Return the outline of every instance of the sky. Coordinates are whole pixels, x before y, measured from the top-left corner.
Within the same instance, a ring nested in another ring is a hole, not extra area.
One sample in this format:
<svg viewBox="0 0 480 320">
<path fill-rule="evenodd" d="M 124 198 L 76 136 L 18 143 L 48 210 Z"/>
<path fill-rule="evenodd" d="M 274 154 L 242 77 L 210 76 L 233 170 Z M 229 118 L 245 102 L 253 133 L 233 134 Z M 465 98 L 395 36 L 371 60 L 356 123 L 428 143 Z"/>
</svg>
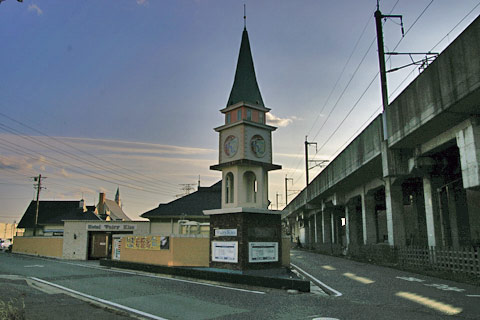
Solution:
<svg viewBox="0 0 480 320">
<path fill-rule="evenodd" d="M 125 213 L 133 219 L 163 203 L 169 202 L 186 193 L 188 183 L 195 192 L 199 178 L 201 186 L 209 186 L 221 179 L 221 174 L 208 168 L 218 162 L 218 134 L 212 129 L 223 124 L 225 120 L 219 110 L 225 107 L 232 86 L 244 23 L 244 3 L 246 7 L 246 22 L 258 83 L 266 106 L 271 109 L 266 123 L 279 127 L 273 134 L 273 163 L 282 165 L 282 169 L 269 173 L 269 195 L 272 209 L 282 209 L 285 204 L 285 180 L 287 184 L 288 202 L 305 187 L 304 140 L 318 143 L 309 147 L 310 160 L 331 160 L 381 112 L 381 101 L 374 16 L 377 0 L 256 0 L 125 0 L 107 1 L 7 0 L 0 3 L 0 222 L 18 222 L 35 195 L 33 176 L 43 175 L 40 200 L 79 200 L 83 197 L 88 205 L 97 204 L 99 192 L 105 192 L 108 199 L 113 199 L 119 187 Z M 402 15 L 405 34 L 402 38 L 399 18 L 384 20 L 385 51 L 426 53 L 431 52 L 441 53 L 480 13 L 479 0 L 381 0 L 381 13 Z M 420 73 L 418 67 L 413 66 L 387 74 L 390 102 Z M 387 69 L 400 67 L 411 62 L 410 56 L 393 56 L 387 60 Z M 323 169 L 318 167 L 310 170 L 310 181 Z M 414 55 L 413 60 L 421 60 L 425 55 Z"/>
</svg>

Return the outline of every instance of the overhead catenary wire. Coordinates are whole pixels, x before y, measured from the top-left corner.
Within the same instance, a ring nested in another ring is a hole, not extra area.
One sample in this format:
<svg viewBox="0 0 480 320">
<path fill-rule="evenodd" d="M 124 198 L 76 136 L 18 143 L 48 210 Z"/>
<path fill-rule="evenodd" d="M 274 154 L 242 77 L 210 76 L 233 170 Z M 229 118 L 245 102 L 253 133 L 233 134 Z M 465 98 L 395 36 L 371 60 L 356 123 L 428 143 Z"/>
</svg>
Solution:
<svg viewBox="0 0 480 320">
<path fill-rule="evenodd" d="M 362 93 L 353 106 L 347 113 L 347 114 L 341 121 L 322 145 L 317 149 L 313 159 L 317 156 L 320 151 L 324 148 L 333 136 L 340 128 L 358 104 L 365 94 L 370 87 L 378 76 L 378 71 L 375 76 L 369 83 L 366 89 Z M 413 27 L 423 15 L 433 2 L 433 0 L 431 0 L 418 16 L 407 30 L 402 38 L 398 42 L 393 50 L 395 50 L 400 44 L 404 38 Z M 325 120 L 323 124 L 325 124 L 332 112 L 335 107 L 330 111 L 329 116 Z M 323 126 L 318 130 L 314 140 L 319 133 Z M 294 183 L 298 181 L 302 177 L 299 177 L 294 180 Z M 372 45 L 371 45 L 367 51 L 364 57 L 366 56 Z M 411 73 L 406 77 L 408 78 Z M 376 38 L 372 41 L 374 42 Z M 349 84 L 347 82 L 347 87 Z M 372 117 L 370 115 L 369 119 Z M 338 148 L 336 152 L 334 153 L 338 152 Z M 397 5 L 395 4 L 394 8 Z M 344 143 L 342 146 L 346 144 Z"/>
<path fill-rule="evenodd" d="M 325 108 L 328 104 L 342 77 L 344 73 L 360 42 L 363 37 L 368 26 L 371 22 L 371 18 L 369 17 L 366 23 L 351 52 L 341 71 L 327 97 L 321 109 L 318 113 L 314 121 L 313 122 L 311 127 L 307 133 L 307 137 L 310 134 L 318 120 L 322 114 Z M 300 164 L 304 162 L 300 159 L 295 167 L 292 171 L 296 171 L 300 165 Z M 300 147 L 300 151 L 296 153 L 299 154 L 301 158 L 303 154 Z M 289 175 L 290 171 L 287 171 L 287 175 Z"/>
</svg>

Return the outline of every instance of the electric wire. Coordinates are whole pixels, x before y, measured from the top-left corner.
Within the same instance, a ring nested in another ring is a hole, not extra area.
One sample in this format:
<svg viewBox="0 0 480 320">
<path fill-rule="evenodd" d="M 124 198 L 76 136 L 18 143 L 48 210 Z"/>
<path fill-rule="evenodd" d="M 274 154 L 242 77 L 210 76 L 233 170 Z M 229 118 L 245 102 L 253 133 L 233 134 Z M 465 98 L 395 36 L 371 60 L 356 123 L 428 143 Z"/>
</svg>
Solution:
<svg viewBox="0 0 480 320">
<path fill-rule="evenodd" d="M 126 168 L 115 163 L 99 157 L 91 153 L 76 147 L 57 138 L 49 135 L 41 131 L 23 123 L 15 119 L 0 112 L 0 116 L 2 116 L 20 125 L 33 131 L 54 141 L 69 147 L 81 153 L 85 154 L 98 160 L 114 166 L 122 170 L 126 170 L 143 177 L 147 178 L 149 183 L 155 183 L 155 186 L 159 182 L 164 184 L 168 186 L 176 187 L 176 185 L 161 180 L 157 180 L 128 168 Z M 89 160 L 84 160 L 90 163 L 94 163 L 95 166 L 100 166 L 106 170 L 111 171 L 113 170 L 103 165 L 97 164 Z M 67 151 L 61 151 L 72 155 L 78 158 L 78 155 L 72 153 Z M 20 134 L 27 135 L 17 131 L 16 130 L 17 134 Z M 133 177 L 134 180 L 139 181 L 138 178 Z M 133 176 L 127 175 L 131 178 Z M 57 148 L 56 146 L 52 148 Z M 122 175 L 126 175 L 122 173 Z"/>
<path fill-rule="evenodd" d="M 0 129 L 10 133 L 18 137 L 33 143 L 41 145 L 49 150 L 56 152 L 71 159 L 96 168 L 127 179 L 138 182 L 143 183 L 141 180 L 133 178 L 131 176 L 116 172 L 109 168 L 101 165 L 99 165 L 92 161 L 81 158 L 76 155 L 69 152 L 66 152 L 53 146 L 50 144 L 28 135 L 23 134 L 20 132 L 4 124 L 0 123 Z M 152 185 L 152 183 L 149 183 L 149 188 L 161 190 L 165 192 L 162 186 Z M 74 166 L 74 164 L 70 164 Z M 75 167 L 79 168 L 78 166 Z"/>
<path fill-rule="evenodd" d="M 156 194 L 163 194 L 157 190 L 147 189 L 147 188 L 128 183 L 120 180 L 114 179 L 103 174 L 79 167 L 75 165 L 67 163 L 61 160 L 47 160 L 53 158 L 49 156 L 46 156 L 28 148 L 19 146 L 4 139 L 0 137 L 0 141 L 4 141 L 4 143 L 0 143 L 4 148 L 20 155 L 25 155 L 29 156 L 32 160 L 39 160 L 37 154 L 44 158 L 40 160 L 52 166 L 62 169 L 66 168 L 64 165 L 70 166 L 70 170 L 78 174 L 87 176 L 91 178 L 105 182 L 107 182 L 128 188 L 151 193 Z M 31 152 L 26 152 L 21 149 L 27 150 Z M 169 196 L 172 194 L 164 194 Z"/>
<path fill-rule="evenodd" d="M 368 26 L 371 22 L 370 16 L 367 21 L 351 52 L 341 71 L 339 76 L 338 76 L 334 85 L 330 91 L 328 96 L 313 122 L 311 127 L 307 133 L 307 137 L 313 129 L 318 120 L 322 114 L 325 108 L 329 102 L 340 81 L 344 74 L 346 69 L 358 46 Z M 302 162 L 302 158 L 297 163 L 296 167 L 292 171 L 296 171 Z M 301 151 L 300 147 L 300 152 L 296 152 L 298 153 L 300 158 Z M 289 175 L 290 171 L 287 171 L 287 176 Z"/>
</svg>

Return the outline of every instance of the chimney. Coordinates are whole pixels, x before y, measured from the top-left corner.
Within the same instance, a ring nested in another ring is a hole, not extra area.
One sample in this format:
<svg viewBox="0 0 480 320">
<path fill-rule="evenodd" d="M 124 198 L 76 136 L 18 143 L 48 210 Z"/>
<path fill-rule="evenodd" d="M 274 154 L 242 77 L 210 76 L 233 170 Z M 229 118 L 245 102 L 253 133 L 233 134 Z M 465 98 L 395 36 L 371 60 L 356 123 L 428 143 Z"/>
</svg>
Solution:
<svg viewBox="0 0 480 320">
<path fill-rule="evenodd" d="M 97 210 L 99 215 L 103 215 L 104 213 L 105 194 L 104 191 L 103 193 L 102 191 L 99 195 L 99 201 L 97 206 Z"/>
<path fill-rule="evenodd" d="M 84 213 L 86 210 L 86 208 L 84 199 L 81 199 L 79 202 L 79 209 L 82 209 Z"/>
</svg>

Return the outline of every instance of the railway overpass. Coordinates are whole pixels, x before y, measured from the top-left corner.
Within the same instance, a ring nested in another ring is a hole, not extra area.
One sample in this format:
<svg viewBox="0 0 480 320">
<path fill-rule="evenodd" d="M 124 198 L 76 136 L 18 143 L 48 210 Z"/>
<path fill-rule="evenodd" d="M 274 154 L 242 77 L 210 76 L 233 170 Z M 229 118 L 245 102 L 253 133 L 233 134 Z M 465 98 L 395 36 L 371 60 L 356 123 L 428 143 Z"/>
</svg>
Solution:
<svg viewBox="0 0 480 320">
<path fill-rule="evenodd" d="M 453 42 L 387 107 L 384 113 L 375 119 L 303 190 L 283 209 L 283 220 L 288 232 L 306 246 L 320 248 L 336 244 L 347 250 L 350 246 L 383 244 L 393 246 L 447 246 L 456 248 L 480 245 L 480 16 Z M 387 136 L 383 134 L 382 116 L 386 116 Z"/>
</svg>

